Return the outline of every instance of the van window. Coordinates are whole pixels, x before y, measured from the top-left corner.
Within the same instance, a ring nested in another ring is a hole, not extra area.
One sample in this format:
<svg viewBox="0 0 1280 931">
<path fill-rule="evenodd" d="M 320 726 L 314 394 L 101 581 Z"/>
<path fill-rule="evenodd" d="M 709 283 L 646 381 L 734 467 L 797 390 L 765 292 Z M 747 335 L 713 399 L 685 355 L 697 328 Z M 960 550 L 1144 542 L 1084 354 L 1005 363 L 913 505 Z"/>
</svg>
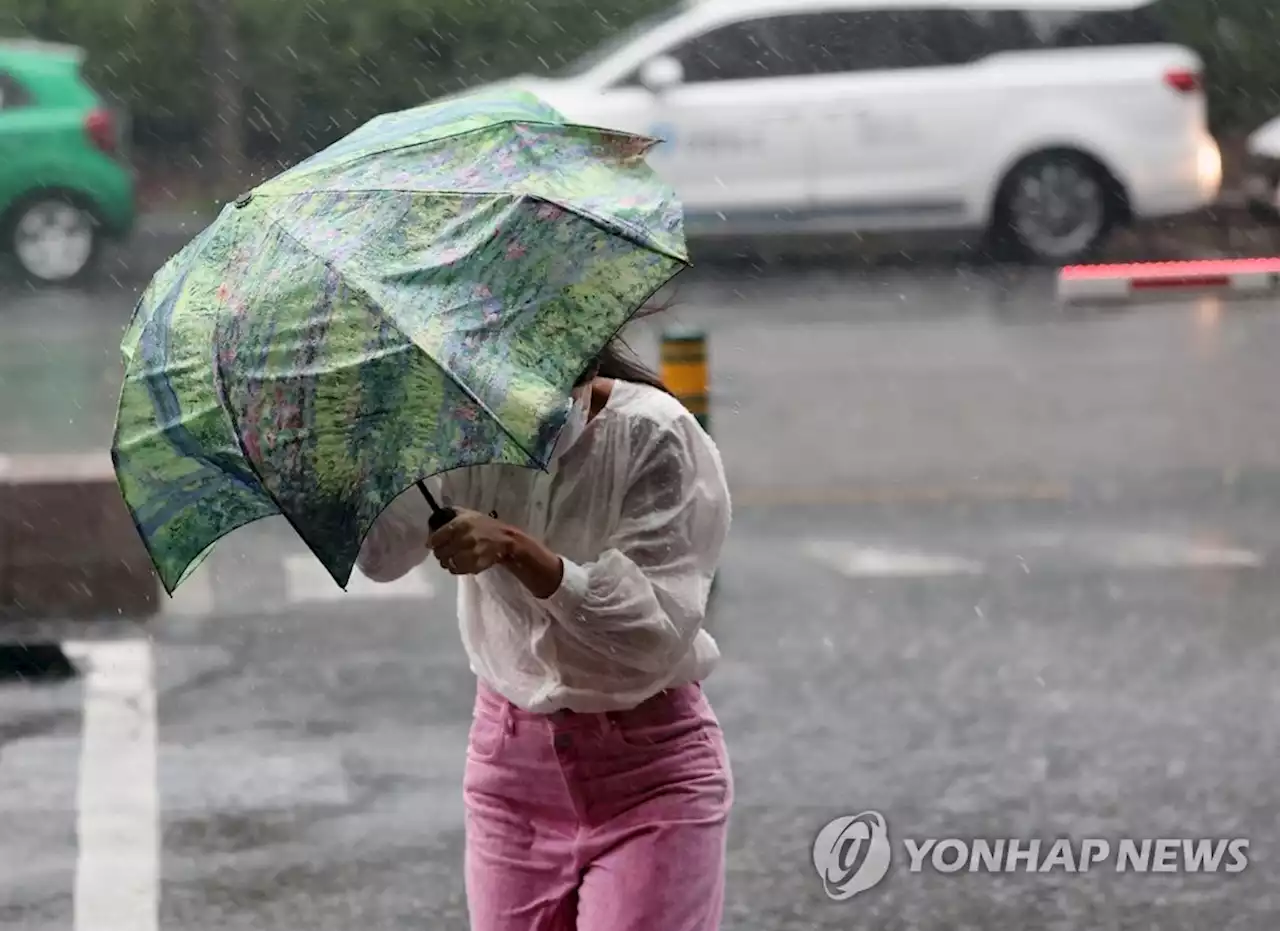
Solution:
<svg viewBox="0 0 1280 931">
<path fill-rule="evenodd" d="M 620 30 L 580 57 L 553 72 L 553 77 L 568 78 L 581 76 L 605 61 L 617 52 L 648 32 L 685 13 L 687 8 L 682 4 L 677 4 L 650 16 L 643 18 L 625 29 Z"/>
<path fill-rule="evenodd" d="M 802 54 L 810 74 L 829 74 L 903 67 L 907 61 L 919 61 L 921 53 L 918 43 L 918 31 L 915 14 L 892 11 L 857 11 L 814 14 L 804 18 Z"/>
<path fill-rule="evenodd" d="M 1163 20 L 1156 10 L 1160 3 L 1153 3 L 1136 9 L 1120 10 L 1024 10 L 1022 14 L 1035 48 L 1068 48 L 1162 44 L 1170 41 Z"/>
<path fill-rule="evenodd" d="M 699 83 L 779 77 L 803 73 L 804 66 L 794 53 L 797 21 L 803 17 L 781 16 L 742 21 L 721 27 L 696 37 L 669 52 L 684 68 L 686 83 Z"/>
<path fill-rule="evenodd" d="M 1006 10 L 967 11 L 958 9 L 927 10 L 921 15 L 919 42 L 931 52 L 931 60 L 940 65 L 961 65 L 979 61 L 993 54 L 1025 46 L 1026 28 L 1018 12 Z"/>
<path fill-rule="evenodd" d="M 997 24 L 992 18 L 1016 16 L 1009 13 L 968 13 L 962 10 L 919 8 L 822 13 L 805 17 L 803 53 L 809 73 L 822 74 L 880 70 L 897 70 L 957 65 L 978 60 L 996 50 L 993 31 Z"/>
<path fill-rule="evenodd" d="M 945 66 L 973 62 L 1009 44 L 1000 34 L 1026 33 L 1016 12 L 1007 11 L 969 13 L 959 9 L 921 9 L 901 10 L 840 11 L 776 16 L 738 22 L 705 33 L 668 52 L 682 63 L 688 83 Z"/>
<path fill-rule="evenodd" d="M 14 109 L 31 104 L 31 98 L 25 87 L 10 75 L 0 71 L 0 110 Z"/>
</svg>

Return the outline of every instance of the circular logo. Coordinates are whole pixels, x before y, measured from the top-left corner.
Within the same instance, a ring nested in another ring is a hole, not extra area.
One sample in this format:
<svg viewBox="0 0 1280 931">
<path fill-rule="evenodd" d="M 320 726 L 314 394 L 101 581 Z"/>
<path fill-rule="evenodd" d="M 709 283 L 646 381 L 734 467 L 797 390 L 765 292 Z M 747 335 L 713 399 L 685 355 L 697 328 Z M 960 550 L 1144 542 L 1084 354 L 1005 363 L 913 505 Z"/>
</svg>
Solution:
<svg viewBox="0 0 1280 931">
<path fill-rule="evenodd" d="M 885 819 L 877 812 L 869 811 L 856 815 L 840 817 L 828 823 L 820 832 L 814 842 L 813 853 L 814 867 L 822 879 L 824 890 L 829 898 L 839 901 L 846 900 L 877 885 L 886 875 L 890 864 L 891 853 Z"/>
</svg>

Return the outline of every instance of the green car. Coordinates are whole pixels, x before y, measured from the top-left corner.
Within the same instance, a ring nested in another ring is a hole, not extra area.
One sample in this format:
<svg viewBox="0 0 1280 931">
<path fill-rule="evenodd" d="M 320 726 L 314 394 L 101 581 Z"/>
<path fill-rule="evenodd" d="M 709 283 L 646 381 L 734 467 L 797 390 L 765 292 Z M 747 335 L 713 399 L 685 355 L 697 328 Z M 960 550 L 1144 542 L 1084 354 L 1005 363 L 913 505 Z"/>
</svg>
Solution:
<svg viewBox="0 0 1280 931">
<path fill-rule="evenodd" d="M 0 251 L 10 253 L 26 276 L 42 283 L 70 282 L 88 270 L 104 239 L 127 235 L 136 215 L 134 173 L 124 157 L 124 134 L 117 117 L 82 78 L 83 51 L 77 48 L 30 41 L 0 40 Z"/>
</svg>

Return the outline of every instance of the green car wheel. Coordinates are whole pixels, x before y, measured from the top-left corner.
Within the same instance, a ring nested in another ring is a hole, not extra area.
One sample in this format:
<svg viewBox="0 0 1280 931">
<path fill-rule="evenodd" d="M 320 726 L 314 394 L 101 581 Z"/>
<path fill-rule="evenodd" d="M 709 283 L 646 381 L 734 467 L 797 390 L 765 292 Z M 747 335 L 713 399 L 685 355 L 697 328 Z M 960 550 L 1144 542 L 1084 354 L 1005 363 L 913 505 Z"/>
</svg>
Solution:
<svg viewBox="0 0 1280 931">
<path fill-rule="evenodd" d="M 98 250 L 99 240 L 97 224 L 91 212 L 64 198 L 45 197 L 34 199 L 16 209 L 9 231 L 9 249 L 24 275 L 33 280 L 45 284 L 60 284 L 72 282 L 81 277 L 91 266 Z"/>
</svg>

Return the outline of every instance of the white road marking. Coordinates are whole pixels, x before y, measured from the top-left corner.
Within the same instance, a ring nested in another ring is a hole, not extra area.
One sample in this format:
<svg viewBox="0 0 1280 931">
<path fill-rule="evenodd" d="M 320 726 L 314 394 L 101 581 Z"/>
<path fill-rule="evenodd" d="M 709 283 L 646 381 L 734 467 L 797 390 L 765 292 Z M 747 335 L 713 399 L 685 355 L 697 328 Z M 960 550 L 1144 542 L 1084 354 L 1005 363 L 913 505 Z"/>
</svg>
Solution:
<svg viewBox="0 0 1280 931">
<path fill-rule="evenodd" d="M 417 569 L 392 583 L 375 583 L 357 570 L 353 571 L 345 594 L 314 556 L 297 554 L 286 557 L 285 564 L 287 599 L 290 604 L 310 602 L 331 602 L 346 598 L 397 599 L 426 599 L 435 595 L 435 586 L 422 568 Z"/>
<path fill-rule="evenodd" d="M 1108 562 L 1126 568 L 1256 568 L 1265 564 L 1262 555 L 1249 550 L 1218 543 L 1178 537 L 1154 535 L 1136 535 L 1117 539 L 1102 548 L 1100 555 Z"/>
<path fill-rule="evenodd" d="M 156 705 L 152 648 L 147 640 L 65 643 L 64 650 L 84 671 L 84 704 L 77 811 L 78 856 L 74 900 L 74 931 L 158 931 L 159 856 L 160 845 Z"/>
<path fill-rule="evenodd" d="M 979 575 L 984 572 L 983 563 L 953 555 L 884 547 L 873 547 L 838 541 L 810 541 L 804 548 L 809 555 L 846 576 L 854 578 L 905 578 L 938 576 Z"/>
<path fill-rule="evenodd" d="M 1061 531 L 1018 535 L 1013 541 L 1019 549 L 1027 548 L 1039 550 L 1042 556 L 1047 550 L 1067 553 L 1073 559 L 1121 569 L 1234 568 L 1257 568 L 1266 564 L 1266 558 L 1263 554 L 1235 545 L 1219 533 L 1210 532 L 1184 535 L 1151 533 L 1125 533 L 1086 531 L 1071 534 Z"/>
</svg>

